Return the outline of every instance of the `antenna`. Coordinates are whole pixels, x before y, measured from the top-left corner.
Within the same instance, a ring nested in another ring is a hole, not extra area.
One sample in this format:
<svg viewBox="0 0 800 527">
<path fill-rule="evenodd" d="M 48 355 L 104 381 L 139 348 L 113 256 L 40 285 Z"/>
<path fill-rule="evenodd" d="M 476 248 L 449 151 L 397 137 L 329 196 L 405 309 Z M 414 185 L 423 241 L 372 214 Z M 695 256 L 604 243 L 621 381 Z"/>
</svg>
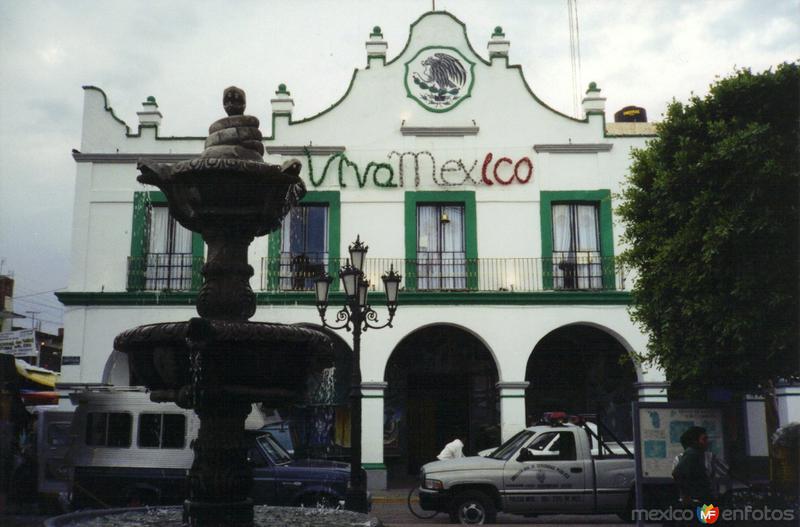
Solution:
<svg viewBox="0 0 800 527">
<path fill-rule="evenodd" d="M 569 24 L 570 44 L 570 56 L 572 83 L 573 105 L 573 111 L 574 115 L 580 117 L 579 112 L 580 90 L 581 82 L 580 78 L 581 70 L 580 37 L 579 32 L 577 0 L 567 0 Z"/>
<path fill-rule="evenodd" d="M 30 315 L 31 321 L 31 329 L 35 329 L 34 330 L 38 329 L 36 326 L 36 321 L 37 323 L 36 316 L 38 314 L 42 312 L 40 311 L 25 311 L 25 313 Z"/>
</svg>

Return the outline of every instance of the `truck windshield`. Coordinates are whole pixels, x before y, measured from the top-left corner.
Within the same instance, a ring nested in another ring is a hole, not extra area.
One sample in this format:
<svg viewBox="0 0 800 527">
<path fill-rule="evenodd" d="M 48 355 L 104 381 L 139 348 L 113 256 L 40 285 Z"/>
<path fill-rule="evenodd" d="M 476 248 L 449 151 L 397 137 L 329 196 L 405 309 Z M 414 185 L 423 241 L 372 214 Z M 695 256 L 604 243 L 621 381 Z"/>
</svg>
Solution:
<svg viewBox="0 0 800 527">
<path fill-rule="evenodd" d="M 288 452 L 273 438 L 271 434 L 267 433 L 257 438 L 257 442 L 268 455 L 275 464 L 281 465 L 286 464 L 292 461 L 292 458 Z"/>
<path fill-rule="evenodd" d="M 512 437 L 494 451 L 487 457 L 503 460 L 508 460 L 515 453 L 529 440 L 534 433 L 528 430 L 523 430 Z"/>
</svg>

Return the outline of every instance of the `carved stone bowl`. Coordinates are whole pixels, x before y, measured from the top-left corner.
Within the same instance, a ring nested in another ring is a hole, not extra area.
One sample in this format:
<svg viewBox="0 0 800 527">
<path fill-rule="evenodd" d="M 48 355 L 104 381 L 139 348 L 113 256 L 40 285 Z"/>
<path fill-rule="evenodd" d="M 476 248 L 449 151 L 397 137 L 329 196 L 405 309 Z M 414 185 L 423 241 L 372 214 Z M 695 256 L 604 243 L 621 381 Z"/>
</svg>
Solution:
<svg viewBox="0 0 800 527">
<path fill-rule="evenodd" d="M 194 380 L 201 389 L 214 390 L 216 395 L 245 400 L 272 403 L 276 405 L 285 404 L 300 398 L 308 373 L 332 366 L 334 361 L 333 345 L 329 338 L 319 331 L 291 325 L 238 321 L 213 320 L 195 318 L 185 322 L 162 323 L 136 327 L 119 334 L 114 341 L 114 349 L 128 354 L 131 373 L 135 381 L 149 387 L 153 401 L 172 401 L 184 407 L 192 407 L 192 376 L 202 377 Z M 196 364 L 198 355 L 202 363 Z"/>
<path fill-rule="evenodd" d="M 306 188 L 299 176 L 301 165 L 297 160 L 289 160 L 281 166 L 245 159 L 200 157 L 173 164 L 162 164 L 140 159 L 138 169 L 142 172 L 137 181 L 159 187 L 166 195 L 172 215 L 187 229 L 205 234 L 210 230 L 227 229 L 249 237 L 262 236 L 280 227 L 281 220 L 306 193 Z"/>
</svg>

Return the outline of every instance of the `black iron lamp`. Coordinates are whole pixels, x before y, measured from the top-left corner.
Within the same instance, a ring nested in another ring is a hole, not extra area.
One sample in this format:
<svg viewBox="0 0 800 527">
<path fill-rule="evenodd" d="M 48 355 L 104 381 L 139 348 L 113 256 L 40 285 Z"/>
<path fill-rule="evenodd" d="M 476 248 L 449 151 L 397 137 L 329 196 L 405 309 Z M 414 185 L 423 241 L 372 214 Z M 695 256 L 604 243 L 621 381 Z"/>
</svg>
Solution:
<svg viewBox="0 0 800 527">
<path fill-rule="evenodd" d="M 358 293 L 358 286 L 359 280 L 362 275 L 361 269 L 347 262 L 340 270 L 340 277 L 348 302 L 355 300 Z"/>
<path fill-rule="evenodd" d="M 381 277 L 384 284 L 384 288 L 386 296 L 387 304 L 390 314 L 393 314 L 397 306 L 397 300 L 399 289 L 399 285 L 402 277 L 394 271 L 392 264 L 388 273 L 385 274 Z"/>
<path fill-rule="evenodd" d="M 382 276 L 386 297 L 389 318 L 384 324 L 377 324 L 378 315 L 368 303 L 368 293 L 371 283 L 364 277 L 363 268 L 368 247 L 362 243 L 359 235 L 355 242 L 349 246 L 350 259 L 340 268 L 339 273 L 346 296 L 345 304 L 336 314 L 337 325 L 328 323 L 325 314 L 328 304 L 328 294 L 333 279 L 325 273 L 315 280 L 315 290 L 317 306 L 323 327 L 336 330 L 345 329 L 353 333 L 353 360 L 350 395 L 351 403 L 351 464 L 350 483 L 346 492 L 345 509 L 366 513 L 369 507 L 361 460 L 361 396 L 360 343 L 361 333 L 369 329 L 378 329 L 390 327 L 396 311 L 399 287 L 402 277 L 395 272 L 392 265 L 387 273 Z"/>
<path fill-rule="evenodd" d="M 360 240 L 360 236 L 358 236 L 355 242 L 349 246 L 350 261 L 351 261 L 353 267 L 359 270 L 363 270 L 363 264 L 365 260 L 366 254 L 368 251 L 368 246 L 364 245 Z"/>
</svg>

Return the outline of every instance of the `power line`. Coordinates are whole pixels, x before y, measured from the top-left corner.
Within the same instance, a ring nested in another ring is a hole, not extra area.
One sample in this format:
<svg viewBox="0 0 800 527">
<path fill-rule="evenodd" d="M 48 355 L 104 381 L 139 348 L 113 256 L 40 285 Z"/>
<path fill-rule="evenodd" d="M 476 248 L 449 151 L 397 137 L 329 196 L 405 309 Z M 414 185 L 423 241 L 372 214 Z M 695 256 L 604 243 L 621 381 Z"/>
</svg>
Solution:
<svg viewBox="0 0 800 527">
<path fill-rule="evenodd" d="M 24 304 L 33 305 L 55 309 L 63 309 L 63 306 L 55 304 L 51 304 L 44 302 L 39 302 L 31 300 L 20 299 L 13 296 L 12 300 L 16 303 L 17 301 Z"/>
<path fill-rule="evenodd" d="M 66 287 L 62 287 L 51 290 L 37 292 L 13 297 L 16 299 L 26 298 L 54 292 L 66 289 Z M 20 288 L 28 290 L 30 290 L 26 288 L 21 286 L 16 286 Z"/>
</svg>

